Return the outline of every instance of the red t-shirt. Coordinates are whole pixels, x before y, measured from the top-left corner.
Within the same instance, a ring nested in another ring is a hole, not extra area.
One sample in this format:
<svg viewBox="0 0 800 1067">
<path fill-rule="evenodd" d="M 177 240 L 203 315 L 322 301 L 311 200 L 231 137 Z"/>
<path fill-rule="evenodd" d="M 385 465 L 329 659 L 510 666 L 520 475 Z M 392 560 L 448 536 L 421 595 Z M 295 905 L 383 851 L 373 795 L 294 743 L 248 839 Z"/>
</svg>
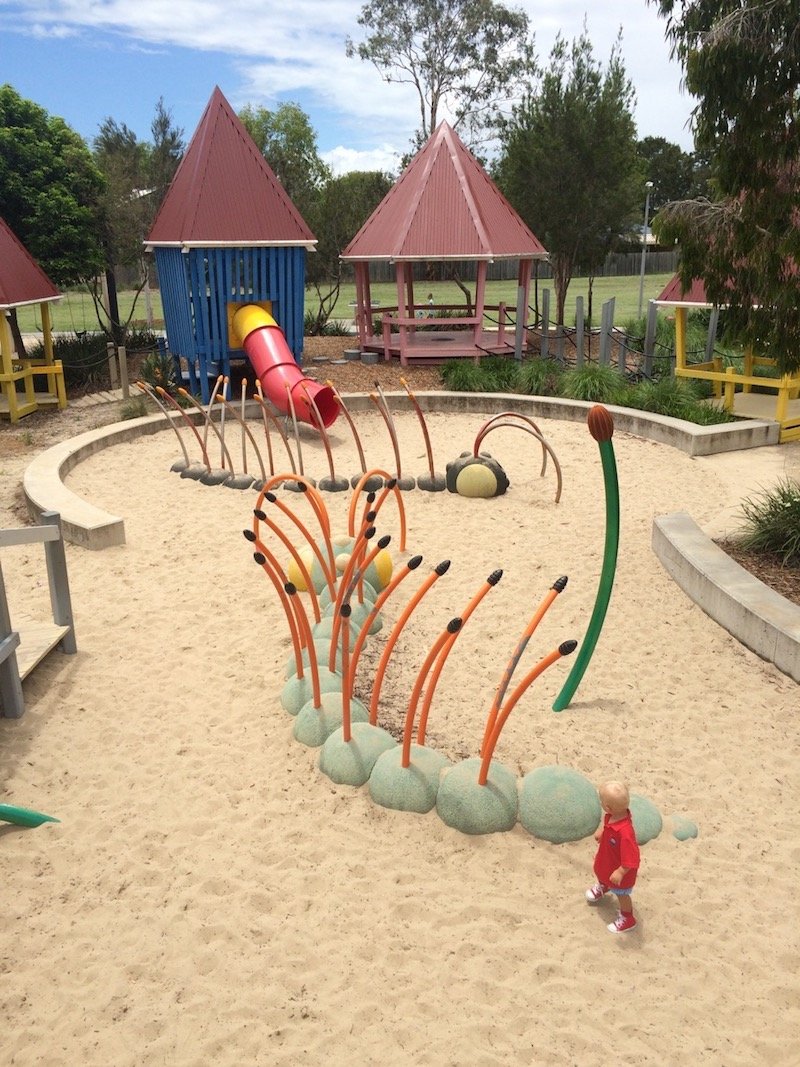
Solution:
<svg viewBox="0 0 800 1067">
<path fill-rule="evenodd" d="M 611 816 L 605 813 L 603 830 L 594 864 L 594 870 L 599 882 L 610 887 L 610 875 L 621 866 L 629 869 L 623 878 L 619 888 L 629 888 L 634 885 L 640 861 L 640 854 L 630 813 L 629 809 L 620 821 L 610 822 Z"/>
</svg>

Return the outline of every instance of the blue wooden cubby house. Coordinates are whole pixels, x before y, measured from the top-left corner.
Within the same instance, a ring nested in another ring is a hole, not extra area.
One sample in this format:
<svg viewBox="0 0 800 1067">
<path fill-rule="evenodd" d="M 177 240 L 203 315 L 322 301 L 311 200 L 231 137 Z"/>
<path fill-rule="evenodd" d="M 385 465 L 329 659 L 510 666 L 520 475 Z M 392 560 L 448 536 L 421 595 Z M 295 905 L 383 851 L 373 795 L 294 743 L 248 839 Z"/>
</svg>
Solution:
<svg viewBox="0 0 800 1067">
<path fill-rule="evenodd" d="M 294 358 L 299 364 L 302 352 L 306 253 L 313 250 L 317 241 L 218 87 L 214 90 L 147 238 L 146 246 L 154 251 L 169 349 L 190 391 L 208 401 L 212 384 L 218 374 L 231 375 L 231 361 L 245 358 L 231 337 L 229 327 L 232 308 L 244 303 L 257 303 L 269 311 L 283 331 Z"/>
</svg>

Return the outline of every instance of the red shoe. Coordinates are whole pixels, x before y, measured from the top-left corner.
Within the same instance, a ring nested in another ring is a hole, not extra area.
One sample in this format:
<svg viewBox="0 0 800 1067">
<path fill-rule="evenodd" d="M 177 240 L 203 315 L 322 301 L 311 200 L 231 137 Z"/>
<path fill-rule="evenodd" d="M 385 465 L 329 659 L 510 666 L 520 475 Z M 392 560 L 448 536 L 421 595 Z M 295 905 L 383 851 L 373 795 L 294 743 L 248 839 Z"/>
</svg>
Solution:
<svg viewBox="0 0 800 1067">
<path fill-rule="evenodd" d="M 632 914 L 626 914 L 619 912 L 615 920 L 607 926 L 608 932 L 615 933 L 627 932 L 633 929 L 637 926 L 637 922 Z"/>
<path fill-rule="evenodd" d="M 606 887 L 599 883 L 597 883 L 585 891 L 586 900 L 591 904 L 599 902 L 605 895 L 608 891 Z"/>
</svg>

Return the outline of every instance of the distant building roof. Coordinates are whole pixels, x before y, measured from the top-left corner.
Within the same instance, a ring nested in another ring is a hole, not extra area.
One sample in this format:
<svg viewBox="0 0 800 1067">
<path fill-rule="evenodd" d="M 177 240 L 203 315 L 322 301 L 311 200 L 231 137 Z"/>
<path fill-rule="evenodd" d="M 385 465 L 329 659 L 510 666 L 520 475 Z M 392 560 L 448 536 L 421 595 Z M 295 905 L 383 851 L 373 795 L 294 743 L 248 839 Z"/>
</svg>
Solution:
<svg viewBox="0 0 800 1067">
<path fill-rule="evenodd" d="M 0 218 L 0 309 L 4 310 L 26 304 L 46 302 L 60 299 L 61 294 L 4 221 Z"/>
<path fill-rule="evenodd" d="M 703 281 L 699 279 L 693 279 L 690 288 L 684 291 L 679 275 L 676 274 L 658 296 L 657 302 L 676 304 L 688 304 L 708 307 L 711 306 L 707 297 Z"/>
<path fill-rule="evenodd" d="M 490 259 L 508 258 L 541 259 L 547 256 L 546 250 L 503 196 L 449 124 L 443 121 L 344 251 L 341 258 L 349 260 Z"/>
<path fill-rule="evenodd" d="M 215 87 L 205 111 L 179 166 L 147 238 L 147 245 L 187 247 L 281 245 L 314 247 L 315 238 L 219 88 Z"/>
</svg>

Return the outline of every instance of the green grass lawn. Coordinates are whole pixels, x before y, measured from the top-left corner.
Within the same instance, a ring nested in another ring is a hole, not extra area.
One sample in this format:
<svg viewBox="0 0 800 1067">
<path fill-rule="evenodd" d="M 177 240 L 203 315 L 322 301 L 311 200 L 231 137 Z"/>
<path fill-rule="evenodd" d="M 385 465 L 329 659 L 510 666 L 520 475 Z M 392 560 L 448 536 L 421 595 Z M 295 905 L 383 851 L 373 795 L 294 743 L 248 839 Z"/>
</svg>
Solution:
<svg viewBox="0 0 800 1067">
<path fill-rule="evenodd" d="M 593 287 L 593 317 L 595 325 L 599 324 L 602 304 L 610 298 L 615 297 L 615 322 L 619 324 L 637 316 L 640 280 L 638 276 L 596 277 Z M 92 299 L 86 291 L 72 290 L 50 307 L 54 331 L 62 332 L 96 331 L 98 327 Z M 433 294 L 435 305 L 463 304 L 463 294 L 453 282 L 415 283 L 415 297 L 419 303 L 425 303 L 429 292 Z M 492 306 L 504 301 L 513 312 L 516 306 L 516 281 L 487 282 L 486 303 Z M 584 297 L 584 312 L 588 313 L 588 278 L 574 278 L 569 288 L 566 309 L 567 326 L 574 324 L 575 297 Z M 18 307 L 17 313 L 22 333 L 31 333 L 41 331 L 41 317 L 38 305 Z M 333 317 L 343 319 L 352 319 L 356 288 L 350 284 L 342 286 Z M 645 276 L 643 296 L 643 313 L 649 299 L 655 299 L 670 279 L 671 274 L 653 274 Z M 394 306 L 396 300 L 396 287 L 394 283 L 378 283 L 371 287 L 372 300 Z M 151 293 L 155 328 L 163 327 L 163 314 L 159 291 Z M 125 319 L 130 312 L 134 293 L 122 290 L 118 295 L 121 316 Z M 539 305 L 541 310 L 541 295 L 544 289 L 550 289 L 550 319 L 555 318 L 555 296 L 550 279 L 539 283 Z M 137 325 L 143 325 L 145 316 L 144 299 L 140 296 L 137 302 L 134 320 Z M 310 289 L 306 294 L 306 307 L 314 307 L 315 295 Z M 474 296 L 475 286 L 468 283 L 468 287 Z M 530 297 L 533 304 L 534 294 L 532 286 Z"/>
</svg>

